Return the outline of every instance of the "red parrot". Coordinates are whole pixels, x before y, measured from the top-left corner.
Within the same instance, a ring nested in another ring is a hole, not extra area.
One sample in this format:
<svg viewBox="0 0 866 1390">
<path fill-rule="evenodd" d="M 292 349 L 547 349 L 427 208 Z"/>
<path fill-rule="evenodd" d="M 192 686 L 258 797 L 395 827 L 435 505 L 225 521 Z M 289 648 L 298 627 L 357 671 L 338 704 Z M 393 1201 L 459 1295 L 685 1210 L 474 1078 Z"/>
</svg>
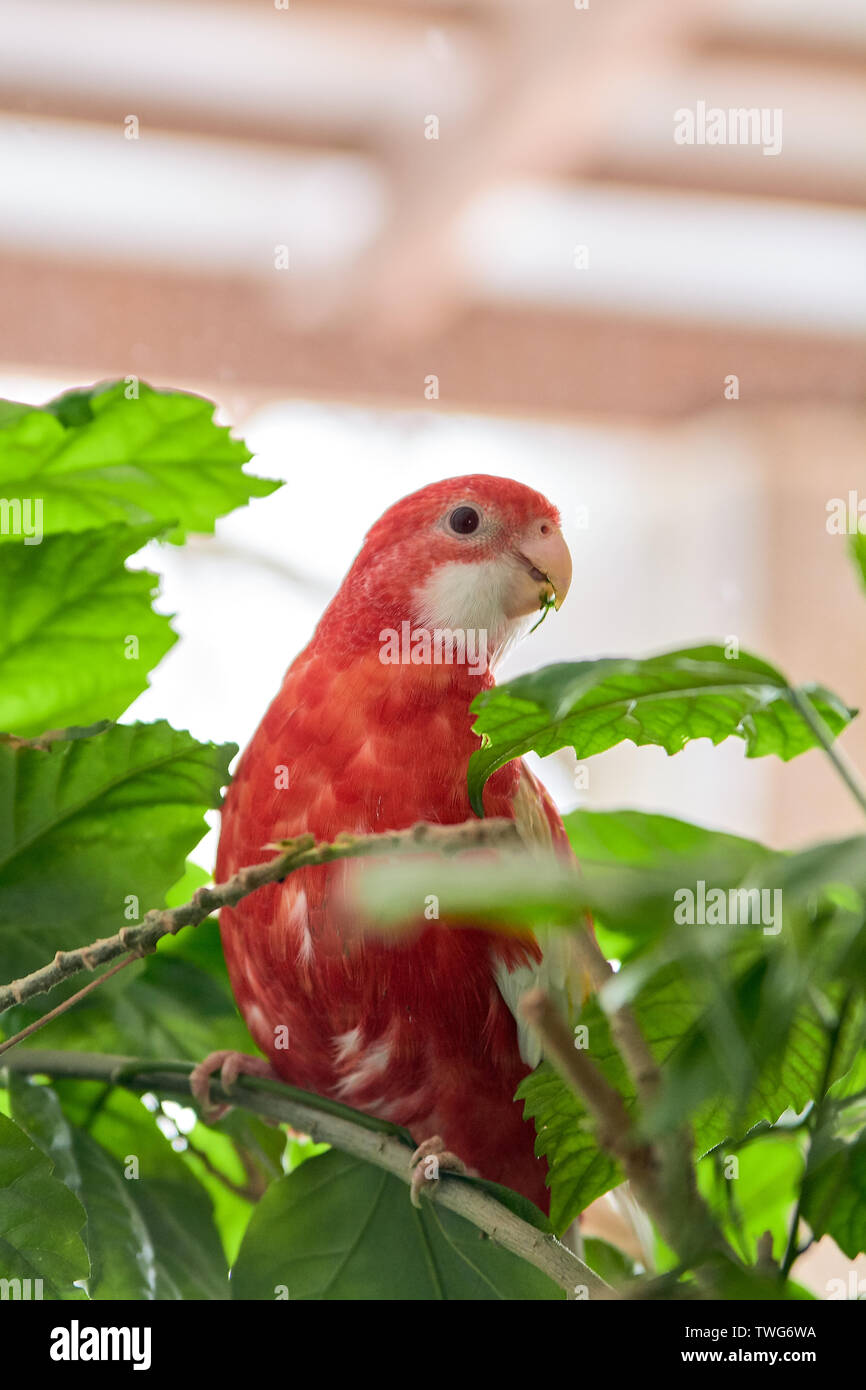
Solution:
<svg viewBox="0 0 866 1390">
<path fill-rule="evenodd" d="M 397 502 L 375 524 L 304 652 L 297 657 L 241 760 L 224 805 L 216 871 L 221 882 L 241 867 L 273 857 L 266 845 L 307 832 L 329 841 L 341 832 L 368 833 L 407 828 L 420 821 L 449 825 L 470 818 L 466 764 L 479 743 L 468 707 L 478 692 L 493 685 L 492 666 L 506 646 L 551 599 L 559 608 L 571 580 L 571 561 L 555 508 L 541 494 L 514 481 L 474 474 L 434 483 Z M 393 942 L 346 932 L 342 893 L 348 872 L 346 862 L 303 869 L 221 911 L 220 933 L 234 995 L 251 1034 L 280 1079 L 407 1127 L 424 1155 L 443 1149 L 486 1179 L 508 1185 L 547 1211 L 546 1163 L 534 1154 L 534 1133 L 513 1093 L 529 1069 L 512 1009 L 519 991 L 546 969 L 537 940 L 425 920 L 414 935 Z M 553 802 L 525 764 L 515 760 L 489 778 L 484 795 L 485 814 L 516 819 L 534 836 L 568 854 L 566 834 Z M 417 663 L 394 640 L 447 631 L 466 634 L 466 660 L 424 658 L 423 643 Z M 225 1076 L 257 1065 L 232 1053 Z M 207 1074 L 230 1054 L 216 1054 L 202 1065 Z"/>
</svg>

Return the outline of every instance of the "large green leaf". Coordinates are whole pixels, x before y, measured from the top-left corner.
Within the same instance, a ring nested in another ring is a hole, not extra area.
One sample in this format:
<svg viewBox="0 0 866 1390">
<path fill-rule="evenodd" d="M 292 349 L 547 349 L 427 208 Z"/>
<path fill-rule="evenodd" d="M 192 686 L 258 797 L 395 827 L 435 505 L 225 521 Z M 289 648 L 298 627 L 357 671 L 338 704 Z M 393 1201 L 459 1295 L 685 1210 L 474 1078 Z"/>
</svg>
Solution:
<svg viewBox="0 0 866 1390">
<path fill-rule="evenodd" d="M 231 1277 L 234 1299 L 349 1300 L 525 1300 L 564 1299 L 564 1293 L 538 1270 L 486 1239 L 468 1222 L 424 1199 L 420 1211 L 411 1206 L 406 1185 L 382 1170 L 333 1150 L 307 1161 L 289 1175 L 272 1184 L 253 1215 Z"/>
<path fill-rule="evenodd" d="M 845 953 L 848 968 L 866 969 L 866 933 L 860 930 L 866 916 L 866 836 L 817 844 L 797 853 L 775 852 L 755 842 L 667 818 L 632 812 L 578 812 L 564 820 L 579 861 L 579 867 L 557 855 L 536 851 L 514 851 L 494 857 L 448 860 L 429 854 L 364 864 L 353 887 L 369 928 L 398 932 L 417 918 L 417 903 L 432 893 L 438 900 L 438 919 L 444 924 L 471 923 L 499 931 L 576 926 L 588 912 L 619 932 L 631 934 L 643 949 L 687 923 L 684 889 L 693 893 L 692 909 L 700 915 L 702 902 L 718 943 L 726 947 L 729 938 L 719 934 L 726 916 L 714 920 L 706 900 L 719 888 L 735 903 L 730 910 L 731 926 L 758 928 L 752 935 L 792 937 L 807 951 L 814 942 L 816 911 L 835 916 L 838 928 L 832 960 Z M 688 955 L 702 935 L 691 925 L 687 934 L 673 933 Z M 714 939 L 703 932 L 703 951 Z M 827 936 L 821 946 L 826 956 Z"/>
<path fill-rule="evenodd" d="M 88 391 L 72 392 L 40 409 L 12 409 L 0 414 L 0 494 L 6 499 L 36 499 L 41 502 L 43 532 L 80 531 L 118 521 L 140 524 L 176 523 L 173 539 L 180 539 L 188 531 L 213 531 L 214 519 L 255 497 L 265 497 L 280 485 L 245 473 L 242 466 L 251 456 L 243 443 L 232 439 L 227 428 L 213 424 L 214 404 L 196 396 L 179 392 L 159 392 L 141 382 L 136 397 L 122 381 Z"/>
<path fill-rule="evenodd" d="M 646 659 L 610 658 L 551 666 L 480 693 L 471 706 L 478 717 L 472 729 L 482 737 L 482 746 L 470 758 L 468 780 L 471 804 L 477 815 L 483 815 L 483 789 L 488 778 L 507 762 L 532 750 L 543 757 L 571 745 L 581 761 L 627 739 L 637 745 L 656 744 L 672 755 L 693 739 L 708 738 L 716 745 L 731 735 L 743 738 L 749 758 L 773 753 L 786 760 L 815 746 L 814 735 L 792 703 L 789 683 L 780 672 L 760 659 L 743 652 L 729 660 L 722 646 L 711 645 L 669 652 Z M 835 735 L 848 723 L 855 713 L 833 694 L 817 686 L 805 686 L 801 691 Z"/>
<path fill-rule="evenodd" d="M 163 723 L 112 726 L 87 737 L 88 731 L 69 731 L 71 736 L 39 748 L 0 741 L 0 956 L 6 977 L 24 974 L 48 961 L 58 948 L 68 949 L 113 933 L 162 903 L 166 892 L 183 872 L 186 855 L 204 833 L 204 811 L 218 805 L 235 746 L 203 744 Z"/>
<path fill-rule="evenodd" d="M 671 924 L 677 889 L 702 877 L 710 886 L 735 884 L 747 880 L 753 866 L 774 858 L 771 852 L 753 842 L 705 831 L 689 854 L 659 853 L 649 862 L 620 860 L 601 851 L 595 859 L 581 853 L 579 871 L 563 857 L 544 851 L 515 852 L 494 860 L 448 860 L 432 855 L 364 863 L 353 886 L 365 916 L 385 930 L 401 930 L 417 917 L 417 903 L 432 893 L 438 900 L 438 920 L 456 925 L 462 922 L 518 931 L 556 926 L 573 927 L 588 912 L 618 931 L 632 932 L 644 945 Z M 589 837 L 579 832 L 571 839 L 585 851 Z"/>
<path fill-rule="evenodd" d="M 155 574 L 125 569 L 123 561 L 159 532 L 154 528 L 114 526 L 99 530 L 47 537 L 39 547 L 7 546 L 0 549 L 0 610 L 5 616 L 0 632 L 0 729 L 27 737 L 69 726 L 116 718 L 148 686 L 147 676 L 177 639 L 167 618 L 154 612 L 150 603 L 158 588 Z"/>
<path fill-rule="evenodd" d="M 89 1272 L 88 1255 L 80 1233 L 85 1223 L 85 1212 L 80 1202 L 53 1172 L 51 1162 L 18 1125 L 4 1115 L 0 1115 L 0 1280 L 43 1280 L 42 1297 L 58 1299 L 74 1299 L 80 1296 L 73 1282 L 86 1278 Z M 38 1297 L 31 1282 L 31 1297 Z"/>
<path fill-rule="evenodd" d="M 153 1245 L 132 1194 L 132 1184 L 124 1179 L 120 1170 L 86 1132 L 70 1127 L 63 1114 L 56 1096 L 50 1087 L 35 1085 L 14 1075 L 10 1079 L 13 1117 L 48 1154 L 62 1152 L 64 1179 L 81 1201 L 87 1214 L 86 1239 L 91 1266 L 88 1289 L 91 1299 L 153 1299 L 157 1287 Z"/>
</svg>

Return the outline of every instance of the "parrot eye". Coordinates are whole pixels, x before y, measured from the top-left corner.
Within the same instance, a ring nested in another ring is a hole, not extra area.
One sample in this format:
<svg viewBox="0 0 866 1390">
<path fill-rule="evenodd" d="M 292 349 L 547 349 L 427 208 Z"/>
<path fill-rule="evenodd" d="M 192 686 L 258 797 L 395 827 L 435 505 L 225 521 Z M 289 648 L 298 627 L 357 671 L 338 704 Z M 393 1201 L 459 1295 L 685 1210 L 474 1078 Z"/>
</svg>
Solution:
<svg viewBox="0 0 866 1390">
<path fill-rule="evenodd" d="M 461 535 L 467 535 L 476 531 L 480 523 L 479 513 L 472 506 L 460 506 L 451 513 L 448 520 L 450 529 L 455 533 Z"/>
</svg>

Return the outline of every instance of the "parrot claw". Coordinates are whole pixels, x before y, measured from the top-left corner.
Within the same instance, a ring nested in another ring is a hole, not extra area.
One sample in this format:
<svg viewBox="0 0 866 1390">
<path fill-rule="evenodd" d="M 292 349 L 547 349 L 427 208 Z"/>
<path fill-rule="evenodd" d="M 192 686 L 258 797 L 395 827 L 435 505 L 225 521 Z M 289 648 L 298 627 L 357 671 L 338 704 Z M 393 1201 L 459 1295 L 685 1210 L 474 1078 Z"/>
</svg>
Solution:
<svg viewBox="0 0 866 1390">
<path fill-rule="evenodd" d="M 279 1080 L 277 1074 L 265 1059 L 230 1050 L 213 1051 L 194 1068 L 190 1076 L 190 1087 L 193 1097 L 200 1107 L 202 1119 L 207 1123 L 212 1123 L 221 1118 L 232 1108 L 230 1104 L 224 1103 L 212 1104 L 210 1097 L 210 1078 L 218 1071 L 220 1075 L 220 1083 L 226 1091 L 232 1088 L 240 1075 L 244 1074 Z"/>
<path fill-rule="evenodd" d="M 414 1152 L 410 1160 L 410 1166 L 413 1170 L 410 1187 L 410 1198 L 413 1206 L 417 1208 L 421 1206 L 421 1193 L 427 1183 L 438 1183 L 440 1169 L 468 1176 L 470 1171 L 459 1157 L 445 1149 L 444 1142 L 441 1136 L 435 1135 L 421 1143 Z M 431 1187 L 429 1195 L 432 1199 L 436 1189 Z"/>
</svg>

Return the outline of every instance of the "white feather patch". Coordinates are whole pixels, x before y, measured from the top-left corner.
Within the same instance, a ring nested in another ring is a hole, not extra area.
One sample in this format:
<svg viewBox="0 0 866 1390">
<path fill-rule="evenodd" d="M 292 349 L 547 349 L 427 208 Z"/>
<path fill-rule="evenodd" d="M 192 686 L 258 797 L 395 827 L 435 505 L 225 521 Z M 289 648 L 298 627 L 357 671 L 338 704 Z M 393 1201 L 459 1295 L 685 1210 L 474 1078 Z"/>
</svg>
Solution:
<svg viewBox="0 0 866 1390">
<path fill-rule="evenodd" d="M 507 556 L 499 559 L 449 563 L 438 567 L 424 584 L 414 594 L 413 620 L 416 626 L 430 630 L 443 629 L 482 632 L 486 634 L 486 643 L 491 662 L 499 657 L 506 644 L 526 628 L 525 619 L 508 619 L 504 613 L 507 591 L 514 581 L 516 562 Z"/>
</svg>

